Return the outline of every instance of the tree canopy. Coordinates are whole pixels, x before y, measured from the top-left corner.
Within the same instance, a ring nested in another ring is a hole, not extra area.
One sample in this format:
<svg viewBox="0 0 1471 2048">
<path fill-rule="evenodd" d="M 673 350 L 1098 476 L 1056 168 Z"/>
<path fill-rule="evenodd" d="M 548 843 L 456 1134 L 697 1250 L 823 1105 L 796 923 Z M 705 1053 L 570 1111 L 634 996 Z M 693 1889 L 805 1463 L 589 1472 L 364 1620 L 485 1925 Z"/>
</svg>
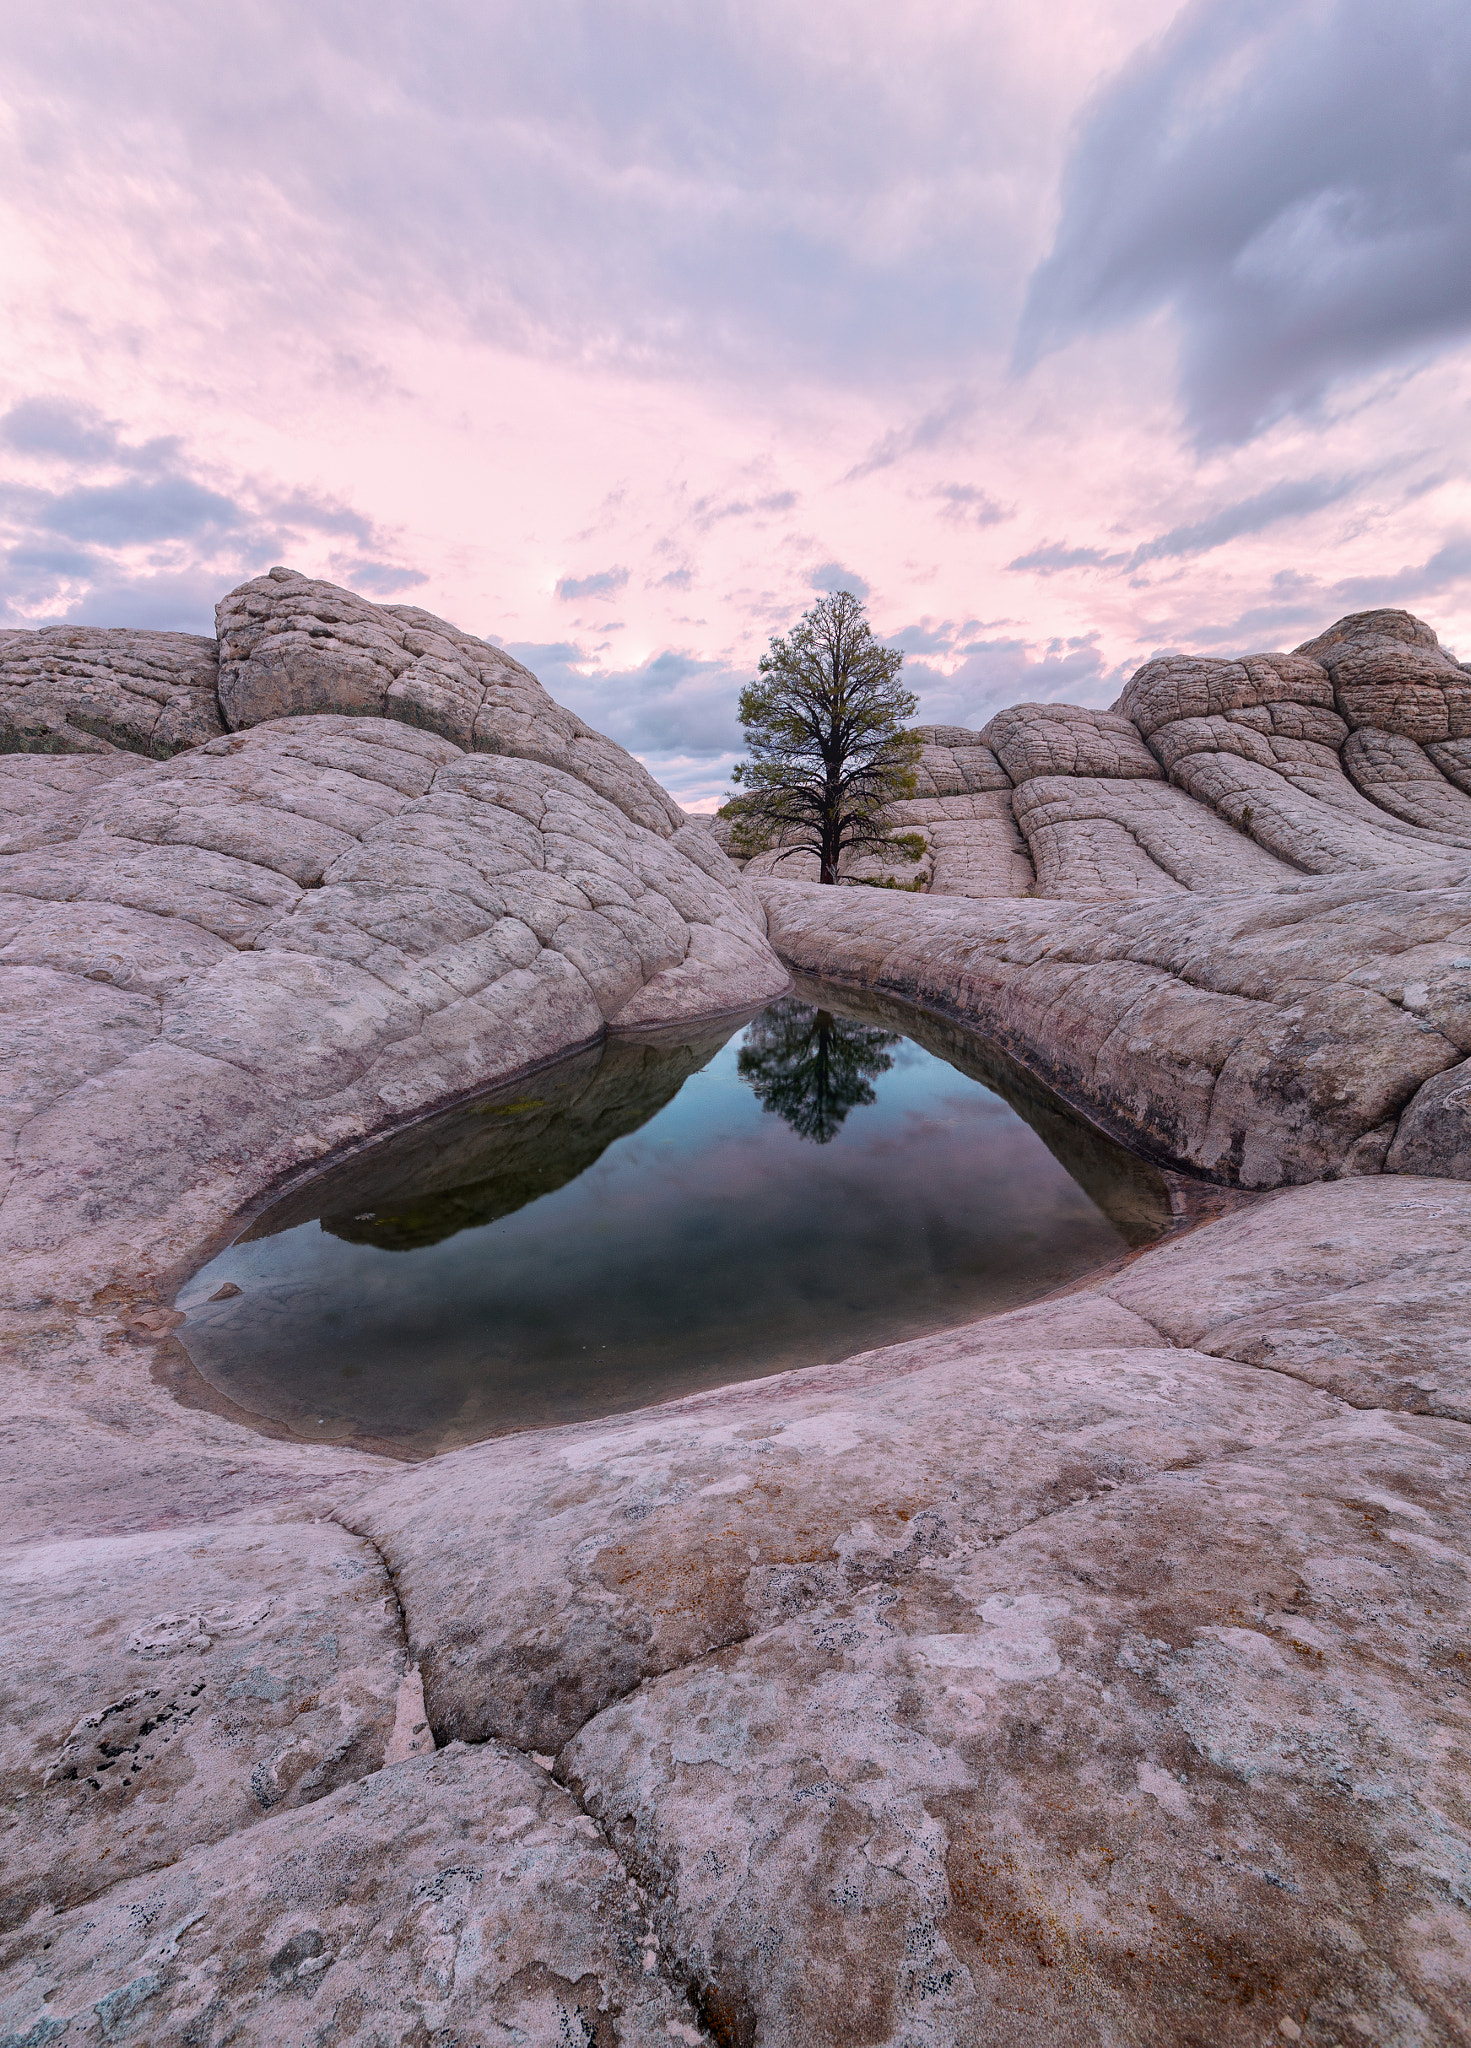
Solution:
<svg viewBox="0 0 1471 2048">
<path fill-rule="evenodd" d="M 744 857 L 778 846 L 780 860 L 804 850 L 818 855 L 821 882 L 836 883 L 841 855 L 849 849 L 870 851 L 913 862 L 924 854 L 923 836 L 895 833 L 891 805 L 913 794 L 920 740 L 903 728 L 918 702 L 900 681 L 903 653 L 885 648 L 873 634 L 860 600 L 848 590 L 820 598 L 785 637 L 774 637 L 759 664 L 760 676 L 743 690 L 738 709 L 749 754 L 732 772 L 737 791 L 721 811 L 732 827 L 732 846 Z"/>
</svg>

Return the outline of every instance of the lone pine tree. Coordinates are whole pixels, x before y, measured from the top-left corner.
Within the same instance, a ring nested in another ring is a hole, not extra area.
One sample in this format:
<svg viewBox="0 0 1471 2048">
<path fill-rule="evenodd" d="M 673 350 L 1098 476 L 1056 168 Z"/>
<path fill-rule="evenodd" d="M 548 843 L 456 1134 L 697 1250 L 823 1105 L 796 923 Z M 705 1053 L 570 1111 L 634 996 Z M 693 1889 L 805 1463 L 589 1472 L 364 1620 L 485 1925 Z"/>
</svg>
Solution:
<svg viewBox="0 0 1471 2048">
<path fill-rule="evenodd" d="M 920 739 L 903 728 L 918 702 L 899 680 L 903 654 L 879 644 L 854 593 L 841 591 L 818 600 L 786 637 L 774 637 L 759 664 L 759 678 L 744 688 L 737 707 L 749 754 L 732 772 L 737 791 L 723 808 L 735 852 L 744 857 L 777 847 L 779 860 L 804 851 L 817 854 L 822 883 L 837 883 L 840 858 L 849 849 L 881 853 L 912 863 L 923 857 L 923 835 L 895 833 L 891 805 L 913 794 Z"/>
</svg>

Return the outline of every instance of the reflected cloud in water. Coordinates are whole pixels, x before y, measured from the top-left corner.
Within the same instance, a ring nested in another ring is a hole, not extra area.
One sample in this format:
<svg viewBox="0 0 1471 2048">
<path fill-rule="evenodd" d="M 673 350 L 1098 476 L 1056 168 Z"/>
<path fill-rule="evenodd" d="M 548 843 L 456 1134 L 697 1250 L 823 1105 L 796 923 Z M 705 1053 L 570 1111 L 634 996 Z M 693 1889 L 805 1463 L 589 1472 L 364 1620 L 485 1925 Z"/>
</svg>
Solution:
<svg viewBox="0 0 1471 2048">
<path fill-rule="evenodd" d="M 514 1429 L 613 1413 L 739 1379 L 832 1360 L 1020 1305 L 1171 1229 L 1180 1205 L 1173 1179 L 1081 1122 L 1029 1077 L 950 1023 L 852 992 L 805 984 L 753 1019 L 611 1038 L 515 1084 L 421 1122 L 320 1172 L 284 1196 L 181 1291 L 182 1342 L 203 1378 L 240 1407 L 313 1440 L 354 1440 L 414 1456 Z M 224 1281 L 242 1291 L 213 1300 Z"/>
</svg>

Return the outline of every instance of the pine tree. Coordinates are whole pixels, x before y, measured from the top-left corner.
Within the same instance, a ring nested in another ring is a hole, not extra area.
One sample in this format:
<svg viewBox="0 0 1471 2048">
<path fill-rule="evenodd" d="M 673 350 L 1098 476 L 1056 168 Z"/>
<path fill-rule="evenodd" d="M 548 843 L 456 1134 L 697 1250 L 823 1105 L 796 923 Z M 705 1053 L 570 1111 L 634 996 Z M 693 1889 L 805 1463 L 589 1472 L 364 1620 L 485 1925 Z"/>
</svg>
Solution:
<svg viewBox="0 0 1471 2048">
<path fill-rule="evenodd" d="M 779 846 L 779 860 L 804 850 L 817 854 L 822 883 L 837 883 L 841 857 L 849 848 L 916 862 L 924 853 L 923 835 L 895 833 L 891 805 L 913 794 L 920 739 L 903 728 L 918 702 L 900 681 L 903 653 L 884 648 L 874 635 L 858 597 L 844 590 L 816 602 L 787 636 L 773 638 L 757 679 L 743 689 L 738 709 L 750 757 L 735 766 L 732 779 L 738 790 L 720 812 L 730 825 L 732 847 L 741 858 Z"/>
</svg>

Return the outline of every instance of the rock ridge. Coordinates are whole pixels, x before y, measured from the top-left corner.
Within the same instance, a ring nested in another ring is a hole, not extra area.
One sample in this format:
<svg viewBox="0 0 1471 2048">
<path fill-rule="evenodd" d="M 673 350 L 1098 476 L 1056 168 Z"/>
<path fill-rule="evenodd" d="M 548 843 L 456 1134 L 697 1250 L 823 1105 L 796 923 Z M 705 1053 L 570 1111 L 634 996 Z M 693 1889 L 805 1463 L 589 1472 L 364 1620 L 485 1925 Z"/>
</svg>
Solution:
<svg viewBox="0 0 1471 2048">
<path fill-rule="evenodd" d="M 1038 896 L 1062 901 L 1129 901 L 1184 892 L 1208 895 L 1285 886 L 1300 876 L 1439 867 L 1471 847 L 1471 675 L 1439 645 L 1434 629 L 1405 611 L 1383 610 L 1349 615 L 1295 651 L 1234 657 L 1163 655 L 1142 665 L 1109 711 L 1056 703 L 1022 704 L 999 711 L 982 730 L 922 726 L 916 796 L 896 807 L 900 823 L 926 839 L 925 861 L 908 870 L 859 857 L 847 870 L 856 881 L 921 879 L 928 893 L 982 898 Z M 816 880 L 811 860 L 766 855 L 749 864 L 751 873 Z"/>
<path fill-rule="evenodd" d="M 735 867 L 624 752 L 561 710 L 492 642 L 279 570 L 225 599 L 216 643 L 92 628 L 0 637 L 0 1377 L 5 1384 L 0 2039 L 415 2048 L 449 2039 L 763 2048 L 1259 2045 L 1465 2048 L 1471 1999 L 1471 1693 L 1471 837 L 1471 679 L 1409 613 L 1357 613 L 1292 653 L 1146 663 L 1114 709 L 1014 706 L 983 732 L 927 727 L 911 820 L 927 833 L 926 895 L 814 887 Z M 599 1421 L 505 1437 L 406 1467 L 361 1447 L 293 1442 L 172 1396 L 170 1288 L 274 1189 L 566 1051 L 761 1006 L 797 971 L 868 990 L 887 1016 L 919 1004 L 942 1053 L 981 1040 L 1086 1117 L 1149 1158 L 1130 1200 L 1172 1203 L 1188 1177 L 1222 1212 L 1047 1301 L 884 1350 Z"/>
<path fill-rule="evenodd" d="M 1266 897 L 1172 898 L 1146 906 L 896 900 L 885 892 L 842 891 L 764 878 L 759 884 L 776 948 L 800 971 L 895 995 L 950 1016 L 1013 1054 L 1090 1121 L 1149 1156 L 1251 1189 L 1380 1170 L 1462 1176 L 1471 1130 L 1471 1022 L 1471 864 L 1456 872 L 1371 886 L 1355 880 L 1297 884 Z"/>
</svg>

